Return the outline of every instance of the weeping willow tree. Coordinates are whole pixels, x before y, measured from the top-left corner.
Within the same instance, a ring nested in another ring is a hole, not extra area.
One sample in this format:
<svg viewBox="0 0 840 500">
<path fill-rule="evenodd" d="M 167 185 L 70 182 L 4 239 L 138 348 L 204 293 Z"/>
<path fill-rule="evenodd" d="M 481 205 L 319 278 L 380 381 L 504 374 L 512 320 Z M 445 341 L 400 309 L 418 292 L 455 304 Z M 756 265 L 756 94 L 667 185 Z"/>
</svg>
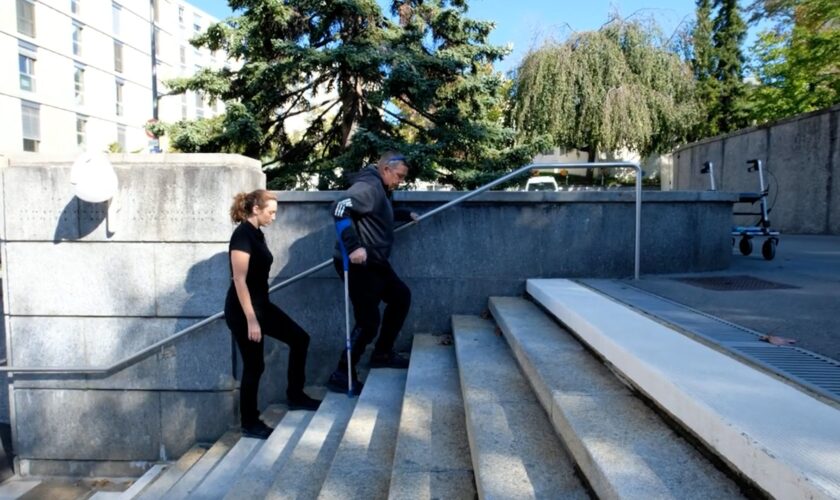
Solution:
<svg viewBox="0 0 840 500">
<path fill-rule="evenodd" d="M 651 23 L 614 19 L 598 31 L 576 34 L 563 43 L 550 42 L 529 53 L 517 69 L 513 86 L 511 119 L 520 140 L 529 142 L 541 138 L 560 148 L 587 150 L 590 161 L 595 161 L 598 151 L 614 151 L 624 148 L 646 155 L 669 150 L 683 139 L 700 116 L 691 69 L 661 41 L 659 30 Z"/>
</svg>

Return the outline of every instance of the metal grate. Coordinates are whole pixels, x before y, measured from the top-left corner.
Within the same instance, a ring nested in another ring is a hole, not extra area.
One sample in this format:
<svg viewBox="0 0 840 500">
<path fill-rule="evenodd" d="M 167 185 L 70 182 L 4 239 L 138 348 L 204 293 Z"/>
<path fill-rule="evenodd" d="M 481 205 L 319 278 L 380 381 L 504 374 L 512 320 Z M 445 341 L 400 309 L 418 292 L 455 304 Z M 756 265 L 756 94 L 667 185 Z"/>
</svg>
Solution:
<svg viewBox="0 0 840 500">
<path fill-rule="evenodd" d="M 727 346 L 756 362 L 783 373 L 786 377 L 790 378 L 819 392 L 840 400 L 840 362 L 830 359 L 800 348 L 751 343 L 734 343 Z"/>
<path fill-rule="evenodd" d="M 785 289 L 795 289 L 800 287 L 765 280 L 746 275 L 729 276 L 698 277 L 690 278 L 674 278 L 674 280 L 702 288 L 719 291 L 745 291 L 762 290 Z"/>
</svg>

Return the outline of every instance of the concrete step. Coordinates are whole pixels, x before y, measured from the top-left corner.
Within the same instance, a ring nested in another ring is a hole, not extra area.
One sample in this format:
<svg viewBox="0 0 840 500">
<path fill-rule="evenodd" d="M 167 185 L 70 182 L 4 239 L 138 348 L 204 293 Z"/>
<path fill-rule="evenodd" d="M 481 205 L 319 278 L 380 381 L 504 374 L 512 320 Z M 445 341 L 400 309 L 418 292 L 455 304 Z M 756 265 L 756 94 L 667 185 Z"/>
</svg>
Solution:
<svg viewBox="0 0 840 500">
<path fill-rule="evenodd" d="M 227 432 L 184 474 L 182 478 L 178 481 L 166 492 L 162 498 L 168 500 L 179 500 L 187 498 L 192 491 L 197 488 L 212 470 L 225 455 L 240 439 L 240 432 L 237 430 Z"/>
<path fill-rule="evenodd" d="M 283 499 L 306 500 L 317 498 L 358 399 L 335 393 L 327 393 L 299 440 L 287 462 L 280 470 L 265 498 L 273 500 Z"/>
<path fill-rule="evenodd" d="M 575 339 L 532 303 L 521 298 L 493 297 L 490 301 L 490 309 L 521 368 L 550 417 L 552 424 L 598 497 L 602 499 L 634 498 L 659 499 L 720 499 L 741 497 L 739 487 L 713 466 L 694 448 L 677 434 Z"/>
<path fill-rule="evenodd" d="M 19 498 L 40 484 L 42 482 L 38 480 L 23 479 L 19 477 L 15 476 L 0 484 L 0 500 L 11 500 Z"/>
<path fill-rule="evenodd" d="M 628 380 L 729 464 L 774 498 L 840 499 L 840 410 L 808 395 L 778 379 L 754 369 L 726 355 L 693 340 L 588 288 L 567 280 L 527 280 L 527 290 L 531 295 Z"/>
<path fill-rule="evenodd" d="M 439 337 L 427 335 L 415 335 L 407 377 L 390 483 L 389 499 L 395 500 L 424 499 L 474 499 L 476 491 L 466 430 L 463 403 L 458 380 L 458 367 L 450 337 Z"/>
<path fill-rule="evenodd" d="M 179 458 L 175 463 L 171 465 L 152 483 L 137 496 L 138 500 L 156 500 L 164 496 L 167 491 L 182 478 L 187 471 L 204 455 L 207 450 L 205 446 L 196 445 Z"/>
<path fill-rule="evenodd" d="M 388 369 L 371 369 L 363 389 L 334 458 L 318 498 L 327 500 L 376 499 L 387 497 L 406 378 L 406 370 Z"/>
<path fill-rule="evenodd" d="M 589 499 L 586 490 L 575 475 L 574 466 L 553 430 L 546 414 L 518 367 L 508 347 L 491 322 L 476 316 L 452 316 L 452 326 L 464 403 L 466 424 L 478 494 L 479 498 L 492 499 L 558 498 L 577 499 Z"/>
<path fill-rule="evenodd" d="M 205 479 L 190 493 L 188 498 L 192 500 L 221 500 L 228 492 L 230 487 L 267 440 L 245 437 L 241 437 L 239 440 L 207 475 Z"/>
<path fill-rule="evenodd" d="M 265 443 L 253 457 L 242 472 L 237 478 L 232 478 L 235 482 L 224 498 L 231 500 L 248 499 L 260 499 L 264 498 L 276 477 L 287 461 L 304 431 L 310 422 L 315 411 L 288 411 Z"/>
<path fill-rule="evenodd" d="M 121 498 L 128 500 L 137 498 L 140 494 L 159 478 L 169 466 L 165 464 L 155 464 L 139 478 L 126 490 L 122 493 Z"/>
</svg>

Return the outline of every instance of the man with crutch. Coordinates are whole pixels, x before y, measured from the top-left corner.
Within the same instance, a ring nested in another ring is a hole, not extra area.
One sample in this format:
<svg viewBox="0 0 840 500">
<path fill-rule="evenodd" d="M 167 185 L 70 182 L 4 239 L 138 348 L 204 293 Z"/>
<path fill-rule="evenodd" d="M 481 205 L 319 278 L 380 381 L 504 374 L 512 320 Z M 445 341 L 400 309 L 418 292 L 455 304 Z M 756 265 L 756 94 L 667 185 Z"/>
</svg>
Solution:
<svg viewBox="0 0 840 500">
<path fill-rule="evenodd" d="M 412 293 L 390 266 L 389 258 L 394 239 L 394 222 L 415 220 L 416 215 L 405 210 L 394 210 L 391 201 L 391 192 L 404 181 L 408 172 L 408 165 L 405 157 L 397 153 L 390 152 L 384 154 L 375 165 L 369 165 L 353 177 L 351 186 L 342 197 L 333 204 L 332 208 L 339 239 L 334 257 L 334 265 L 340 277 L 344 278 L 342 251 L 346 252 L 349 262 L 346 285 L 348 289 L 356 324 L 349 336 L 349 356 L 346 348 L 326 386 L 333 391 L 360 394 L 363 384 L 357 380 L 356 367 L 368 344 L 379 335 L 369 362 L 371 368 L 408 368 L 408 359 L 393 352 L 393 346 L 409 310 Z M 384 301 L 386 306 L 380 322 L 379 304 Z"/>
</svg>

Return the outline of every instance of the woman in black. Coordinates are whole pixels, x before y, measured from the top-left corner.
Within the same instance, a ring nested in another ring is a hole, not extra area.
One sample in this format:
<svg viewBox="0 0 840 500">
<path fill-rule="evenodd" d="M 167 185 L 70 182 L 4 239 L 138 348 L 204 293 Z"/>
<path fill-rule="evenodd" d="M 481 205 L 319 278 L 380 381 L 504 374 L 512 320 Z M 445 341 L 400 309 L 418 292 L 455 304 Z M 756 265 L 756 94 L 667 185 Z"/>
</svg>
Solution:
<svg viewBox="0 0 840 500">
<path fill-rule="evenodd" d="M 232 282 L 227 294 L 225 306 L 225 318 L 239 348 L 243 361 L 243 370 L 240 391 L 240 411 L 243 436 L 265 438 L 274 430 L 259 419 L 257 403 L 259 380 L 264 369 L 263 346 L 263 336 L 268 335 L 289 345 L 287 397 L 289 408 L 313 410 L 318 408 L 320 401 L 311 398 L 304 393 L 306 357 L 310 338 L 306 332 L 268 299 L 268 277 L 273 257 L 265 242 L 265 236 L 259 228 L 273 223 L 277 210 L 277 202 L 274 195 L 264 190 L 257 190 L 250 193 L 237 193 L 230 210 L 231 219 L 239 224 L 232 234 L 229 247 Z"/>
</svg>

